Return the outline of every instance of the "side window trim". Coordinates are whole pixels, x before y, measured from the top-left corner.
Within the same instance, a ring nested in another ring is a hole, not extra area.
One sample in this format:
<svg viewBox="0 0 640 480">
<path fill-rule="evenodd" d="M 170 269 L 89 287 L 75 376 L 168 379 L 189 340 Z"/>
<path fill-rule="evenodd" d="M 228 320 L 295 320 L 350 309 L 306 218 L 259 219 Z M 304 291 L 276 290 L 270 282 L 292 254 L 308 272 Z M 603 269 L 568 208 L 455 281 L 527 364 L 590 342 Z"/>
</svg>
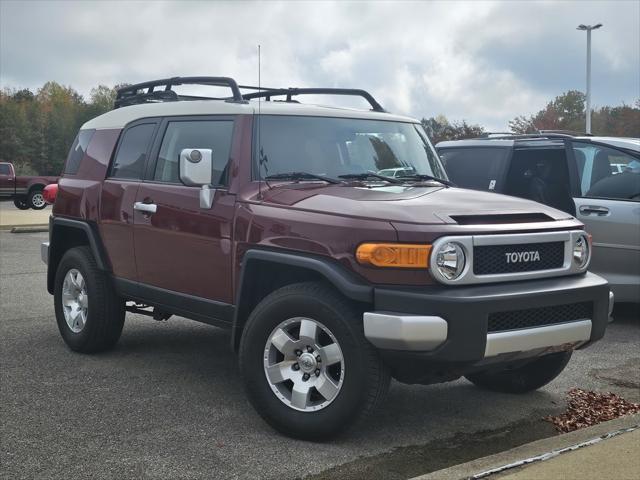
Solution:
<svg viewBox="0 0 640 480">
<path fill-rule="evenodd" d="M 116 147 L 112 153 L 106 175 L 106 179 L 112 179 L 134 181 L 142 181 L 150 161 L 150 153 L 158 135 L 158 126 L 161 120 L 162 119 L 153 117 L 154 118 L 144 118 L 138 119 L 125 125 L 121 131 L 118 139 Z M 142 178 L 135 179 L 115 177 L 113 173 L 114 162 L 122 146 L 123 140 L 127 131 L 132 128 L 145 124 L 151 124 L 155 125 L 154 132 L 152 133 L 152 137 L 147 147 L 145 165 L 142 170 Z"/>
<path fill-rule="evenodd" d="M 146 168 L 145 168 L 142 182 L 149 183 L 175 185 L 188 187 L 180 181 L 174 182 L 155 180 L 155 171 L 164 136 L 167 130 L 168 124 L 172 122 L 201 121 L 233 121 L 233 129 L 230 141 L 230 148 L 233 144 L 233 140 L 236 134 L 236 127 L 237 115 L 182 115 L 180 116 L 172 116 L 162 117 L 159 122 L 159 127 L 156 131 L 155 137 L 152 143 L 152 147 L 148 156 Z M 213 185 L 216 189 L 224 189 L 228 188 L 228 181 L 227 184 Z M 228 164 L 231 162 L 231 155 L 227 160 Z"/>
</svg>

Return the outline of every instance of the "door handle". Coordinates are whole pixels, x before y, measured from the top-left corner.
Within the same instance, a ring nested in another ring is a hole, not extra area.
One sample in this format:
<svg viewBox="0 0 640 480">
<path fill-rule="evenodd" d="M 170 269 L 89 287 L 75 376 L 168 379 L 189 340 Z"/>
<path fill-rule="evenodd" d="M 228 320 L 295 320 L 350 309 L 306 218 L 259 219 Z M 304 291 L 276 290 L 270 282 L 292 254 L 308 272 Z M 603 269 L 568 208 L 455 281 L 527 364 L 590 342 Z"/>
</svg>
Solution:
<svg viewBox="0 0 640 480">
<path fill-rule="evenodd" d="M 140 211 L 147 214 L 151 214 L 156 213 L 157 209 L 157 204 L 139 202 L 135 202 L 134 205 L 134 210 Z"/>
<path fill-rule="evenodd" d="M 580 212 L 586 215 L 595 214 L 601 216 L 603 216 L 609 214 L 609 208 L 605 207 L 588 205 L 584 205 L 586 206 L 581 206 L 579 209 Z"/>
</svg>

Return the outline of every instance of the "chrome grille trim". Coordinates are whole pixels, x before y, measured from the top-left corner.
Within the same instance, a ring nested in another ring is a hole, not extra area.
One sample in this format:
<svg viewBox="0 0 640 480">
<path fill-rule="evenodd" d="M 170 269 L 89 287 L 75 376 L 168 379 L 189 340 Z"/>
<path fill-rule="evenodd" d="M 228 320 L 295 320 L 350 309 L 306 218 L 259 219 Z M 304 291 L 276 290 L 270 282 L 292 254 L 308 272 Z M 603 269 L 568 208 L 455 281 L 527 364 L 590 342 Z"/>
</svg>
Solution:
<svg viewBox="0 0 640 480">
<path fill-rule="evenodd" d="M 572 259 L 573 244 L 580 235 L 585 235 L 584 230 L 569 230 L 567 231 L 531 233 L 527 234 L 475 235 L 447 236 L 438 238 L 433 244 L 429 270 L 431 274 L 438 282 L 449 285 L 464 285 L 547 278 L 585 272 L 588 267 L 580 270 Z M 559 268 L 521 272 L 478 275 L 473 273 L 474 251 L 474 246 L 511 245 L 518 245 L 530 243 L 535 243 L 564 242 L 564 264 Z M 466 265 L 460 277 L 454 280 L 449 280 L 437 273 L 436 258 L 439 247 L 448 242 L 457 242 L 463 247 L 466 258 Z"/>
</svg>

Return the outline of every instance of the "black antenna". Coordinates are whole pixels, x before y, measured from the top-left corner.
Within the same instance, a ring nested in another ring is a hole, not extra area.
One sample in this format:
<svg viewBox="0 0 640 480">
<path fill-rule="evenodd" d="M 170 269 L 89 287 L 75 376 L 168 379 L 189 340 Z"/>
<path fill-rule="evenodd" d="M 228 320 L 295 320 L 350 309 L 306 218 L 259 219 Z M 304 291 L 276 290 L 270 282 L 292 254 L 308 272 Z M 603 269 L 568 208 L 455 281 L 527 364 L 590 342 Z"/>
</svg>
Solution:
<svg viewBox="0 0 640 480">
<path fill-rule="evenodd" d="M 263 154 L 260 134 L 261 118 L 261 102 L 259 98 L 258 105 L 258 111 L 257 134 L 258 157 L 259 161 L 259 192 L 258 196 L 259 200 L 262 200 L 262 191 L 261 193 L 262 177 Z M 261 46 L 262 45 L 258 44 L 258 92 L 261 88 Z"/>
</svg>

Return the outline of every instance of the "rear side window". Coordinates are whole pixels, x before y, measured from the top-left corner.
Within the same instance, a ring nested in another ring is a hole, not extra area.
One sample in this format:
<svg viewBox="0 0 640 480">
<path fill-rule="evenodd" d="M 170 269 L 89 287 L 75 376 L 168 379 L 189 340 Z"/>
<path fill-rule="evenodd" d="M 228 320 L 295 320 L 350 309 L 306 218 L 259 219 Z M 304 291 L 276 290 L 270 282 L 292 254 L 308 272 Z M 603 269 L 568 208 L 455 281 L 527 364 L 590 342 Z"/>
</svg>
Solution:
<svg viewBox="0 0 640 480">
<path fill-rule="evenodd" d="M 141 124 L 130 127 L 124 133 L 114 160 L 111 171 L 111 176 L 116 178 L 131 179 L 142 179 L 148 151 L 156 125 L 154 122 L 147 124 Z"/>
<path fill-rule="evenodd" d="M 448 176 L 450 180 L 460 187 L 481 190 L 497 190 L 502 186 L 498 184 L 506 167 L 506 160 L 509 152 L 508 148 L 489 148 L 485 147 L 475 148 L 451 148 L 441 149 L 439 153 Z"/>
<path fill-rule="evenodd" d="M 80 130 L 73 143 L 70 150 L 66 161 L 64 173 L 73 175 L 77 173 L 78 169 L 93 135 L 96 131 L 92 129 L 93 130 Z"/>
<path fill-rule="evenodd" d="M 196 121 L 173 121 L 168 123 L 159 153 L 154 174 L 154 181 L 173 183 L 180 183 L 179 170 L 179 157 L 182 150 L 187 148 L 206 149 L 212 149 L 212 185 L 221 185 L 226 183 L 227 167 L 229 159 L 233 129 L 233 120 L 198 120 Z"/>
<path fill-rule="evenodd" d="M 7 175 L 7 176 L 11 174 L 11 170 L 8 164 L 0 164 L 0 175 Z"/>
</svg>

